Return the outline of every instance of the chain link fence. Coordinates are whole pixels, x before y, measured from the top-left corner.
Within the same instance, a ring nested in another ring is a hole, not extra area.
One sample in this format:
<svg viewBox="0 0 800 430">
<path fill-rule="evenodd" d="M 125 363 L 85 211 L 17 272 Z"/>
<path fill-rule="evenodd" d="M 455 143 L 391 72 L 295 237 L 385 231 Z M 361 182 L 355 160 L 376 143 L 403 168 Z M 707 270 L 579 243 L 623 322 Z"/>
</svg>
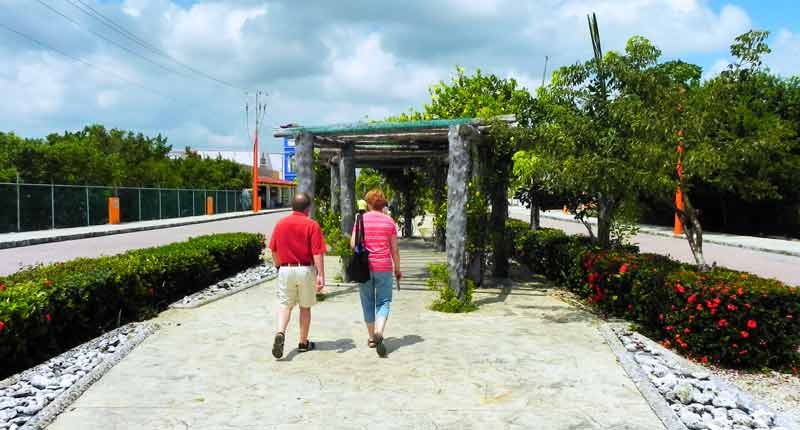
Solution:
<svg viewBox="0 0 800 430">
<path fill-rule="evenodd" d="M 207 197 L 213 197 L 213 213 L 217 214 L 249 210 L 251 206 L 250 190 L 212 190 L 122 187 L 81 186 L 50 184 L 0 183 L 0 233 L 18 232 L 109 224 L 109 197 L 119 197 L 121 223 L 207 215 Z"/>
</svg>

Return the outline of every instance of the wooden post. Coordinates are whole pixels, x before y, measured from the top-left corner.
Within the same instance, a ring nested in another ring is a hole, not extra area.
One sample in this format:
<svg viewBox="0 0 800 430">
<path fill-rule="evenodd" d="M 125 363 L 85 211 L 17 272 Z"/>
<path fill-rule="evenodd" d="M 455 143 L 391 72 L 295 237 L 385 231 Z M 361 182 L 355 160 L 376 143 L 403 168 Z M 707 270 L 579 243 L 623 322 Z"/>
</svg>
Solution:
<svg viewBox="0 0 800 430">
<path fill-rule="evenodd" d="M 315 210 L 313 203 L 315 190 L 313 160 L 313 143 L 314 139 L 312 134 L 304 132 L 297 136 L 296 143 L 296 150 L 295 155 L 297 163 L 297 180 L 298 184 L 297 189 L 297 193 L 307 193 L 312 202 L 311 211 L 312 217 Z"/>
<path fill-rule="evenodd" d="M 339 161 L 341 216 L 341 230 L 343 234 L 348 236 L 351 234 L 355 218 L 355 171 L 354 148 L 353 143 L 345 143 L 341 152 L 341 157 Z"/>
<path fill-rule="evenodd" d="M 449 127 L 448 137 L 449 147 L 449 165 L 447 179 L 448 188 L 447 197 L 448 202 L 446 236 L 447 260 L 449 275 L 449 286 L 461 299 L 465 290 L 466 260 L 465 239 L 466 241 L 467 225 L 466 208 L 470 166 L 470 136 L 474 133 L 474 129 L 467 125 L 454 125 Z"/>
<path fill-rule="evenodd" d="M 340 212 L 341 207 L 340 196 L 340 192 L 341 184 L 339 168 L 338 164 L 332 162 L 330 165 L 330 208 L 332 212 L 336 213 Z"/>
</svg>

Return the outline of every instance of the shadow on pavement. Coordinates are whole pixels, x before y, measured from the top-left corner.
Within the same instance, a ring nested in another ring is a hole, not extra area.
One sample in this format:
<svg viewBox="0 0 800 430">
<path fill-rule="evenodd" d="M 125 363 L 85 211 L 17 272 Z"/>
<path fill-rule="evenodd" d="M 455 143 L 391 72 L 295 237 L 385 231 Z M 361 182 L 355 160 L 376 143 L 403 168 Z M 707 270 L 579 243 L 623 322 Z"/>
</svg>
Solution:
<svg viewBox="0 0 800 430">
<path fill-rule="evenodd" d="M 314 351 L 310 351 L 307 353 L 312 353 L 315 351 L 334 351 L 340 354 L 356 348 L 356 346 L 353 339 L 339 339 L 334 341 L 315 341 L 316 346 Z M 292 361 L 297 355 L 301 354 L 297 348 L 291 350 L 288 354 L 278 361 Z"/>
<path fill-rule="evenodd" d="M 392 352 L 403 347 L 410 346 L 425 341 L 422 337 L 418 335 L 406 335 L 401 338 L 386 338 L 384 342 L 387 348 L 388 352 Z"/>
</svg>

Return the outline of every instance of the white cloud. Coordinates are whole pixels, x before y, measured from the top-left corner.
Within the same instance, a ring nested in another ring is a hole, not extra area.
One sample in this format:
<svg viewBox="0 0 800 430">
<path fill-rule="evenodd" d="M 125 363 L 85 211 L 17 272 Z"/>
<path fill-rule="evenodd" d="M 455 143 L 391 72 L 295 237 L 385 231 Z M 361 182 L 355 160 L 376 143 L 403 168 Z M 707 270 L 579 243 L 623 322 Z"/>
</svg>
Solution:
<svg viewBox="0 0 800 430">
<path fill-rule="evenodd" d="M 6 73 L 0 74 L 0 94 L 3 94 L 4 103 L 0 103 L 0 112 L 7 116 L 31 116 L 46 115 L 55 112 L 63 106 L 66 90 L 66 77 L 71 73 L 72 65 L 64 62 L 48 54 L 31 54 L 21 56 L 11 60 L 11 66 Z"/>
<path fill-rule="evenodd" d="M 787 76 L 800 74 L 800 34 L 794 33 L 783 28 L 776 36 L 772 44 L 772 53 L 765 58 L 765 63 L 770 67 L 773 72 Z"/>
</svg>

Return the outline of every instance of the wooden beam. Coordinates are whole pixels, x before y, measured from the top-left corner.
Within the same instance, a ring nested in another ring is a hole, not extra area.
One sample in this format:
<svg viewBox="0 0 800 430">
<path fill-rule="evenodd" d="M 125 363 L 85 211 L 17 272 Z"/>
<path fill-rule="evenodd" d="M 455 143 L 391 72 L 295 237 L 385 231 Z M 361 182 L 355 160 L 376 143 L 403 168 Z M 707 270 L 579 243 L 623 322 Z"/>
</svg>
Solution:
<svg viewBox="0 0 800 430">
<path fill-rule="evenodd" d="M 342 233 L 348 236 L 352 233 L 355 211 L 355 174 L 354 153 L 352 144 L 345 144 L 342 149 L 339 162 L 341 187 L 340 189 L 341 215 L 341 229 Z"/>
</svg>

